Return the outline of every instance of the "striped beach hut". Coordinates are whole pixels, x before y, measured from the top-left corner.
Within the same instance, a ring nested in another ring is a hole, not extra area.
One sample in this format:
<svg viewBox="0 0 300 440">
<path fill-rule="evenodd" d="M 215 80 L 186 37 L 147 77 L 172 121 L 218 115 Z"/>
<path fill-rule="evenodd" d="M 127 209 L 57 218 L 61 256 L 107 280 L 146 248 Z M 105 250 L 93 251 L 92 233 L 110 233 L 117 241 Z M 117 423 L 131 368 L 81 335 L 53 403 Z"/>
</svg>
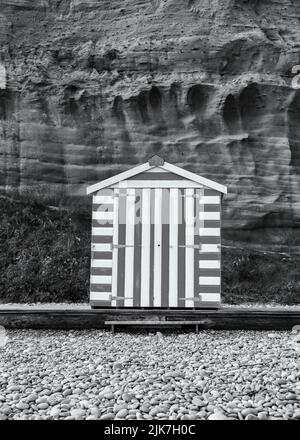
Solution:
<svg viewBox="0 0 300 440">
<path fill-rule="evenodd" d="M 225 186 L 168 163 L 159 157 L 154 155 L 148 162 L 88 187 L 87 194 L 93 194 L 92 220 L 90 305 L 94 308 L 114 307 L 137 308 L 218 308 L 221 298 L 221 206 L 222 197 L 227 191 Z"/>
</svg>

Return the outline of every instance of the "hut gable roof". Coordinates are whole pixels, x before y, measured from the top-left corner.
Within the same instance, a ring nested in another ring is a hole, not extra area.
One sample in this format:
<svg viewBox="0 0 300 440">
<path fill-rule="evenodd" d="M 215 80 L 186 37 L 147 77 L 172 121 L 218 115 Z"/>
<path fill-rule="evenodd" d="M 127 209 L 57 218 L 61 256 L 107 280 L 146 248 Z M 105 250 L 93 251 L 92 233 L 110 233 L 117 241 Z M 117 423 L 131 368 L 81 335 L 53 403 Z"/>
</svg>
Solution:
<svg viewBox="0 0 300 440">
<path fill-rule="evenodd" d="M 87 194 L 91 194 L 102 189 L 118 183 L 125 180 L 130 179 L 142 173 L 146 172 L 150 170 L 157 171 L 165 171 L 171 173 L 180 177 L 194 182 L 204 186 L 208 188 L 213 189 L 222 193 L 227 194 L 227 187 L 211 180 L 205 178 L 196 174 L 164 161 L 163 159 L 158 156 L 153 156 L 147 163 L 137 166 L 119 174 L 87 187 Z"/>
</svg>

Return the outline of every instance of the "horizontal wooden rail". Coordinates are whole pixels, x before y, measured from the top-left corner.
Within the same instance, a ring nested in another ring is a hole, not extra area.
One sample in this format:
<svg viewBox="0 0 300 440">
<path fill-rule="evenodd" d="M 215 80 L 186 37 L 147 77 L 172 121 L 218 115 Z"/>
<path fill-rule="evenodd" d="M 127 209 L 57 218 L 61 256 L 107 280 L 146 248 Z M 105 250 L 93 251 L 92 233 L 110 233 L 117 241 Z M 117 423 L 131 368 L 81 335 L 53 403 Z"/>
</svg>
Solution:
<svg viewBox="0 0 300 440">
<path fill-rule="evenodd" d="M 199 334 L 199 325 L 206 323 L 203 321 L 198 321 L 182 320 L 178 321 L 170 320 L 163 320 L 155 319 L 157 320 L 151 319 L 153 320 L 123 320 L 105 321 L 105 325 L 110 325 L 113 334 L 116 326 L 125 326 L 150 327 L 154 328 L 155 327 L 165 327 L 171 328 L 175 326 L 195 326 L 196 333 Z"/>
<path fill-rule="evenodd" d="M 226 329 L 287 330 L 291 330 L 294 325 L 300 324 L 300 311 L 263 309 L 221 308 L 217 310 L 183 309 L 137 309 L 123 308 L 87 309 L 78 309 L 74 310 L 66 309 L 0 309 L 0 324 L 8 329 L 17 328 L 50 329 L 70 329 L 105 328 L 105 322 L 115 320 L 157 320 L 163 318 L 167 320 L 197 320 L 202 321 L 202 328 L 209 329 Z"/>
</svg>

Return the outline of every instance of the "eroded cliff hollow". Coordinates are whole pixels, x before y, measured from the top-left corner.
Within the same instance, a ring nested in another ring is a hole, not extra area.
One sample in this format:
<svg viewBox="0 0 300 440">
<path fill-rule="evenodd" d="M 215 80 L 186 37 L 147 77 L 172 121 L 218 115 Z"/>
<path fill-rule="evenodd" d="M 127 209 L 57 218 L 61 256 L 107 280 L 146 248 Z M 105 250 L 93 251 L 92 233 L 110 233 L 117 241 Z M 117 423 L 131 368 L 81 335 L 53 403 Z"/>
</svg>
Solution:
<svg viewBox="0 0 300 440">
<path fill-rule="evenodd" d="M 230 192 L 224 201 L 224 227 L 294 227 L 300 220 L 300 91 L 292 87 L 292 68 L 300 63 L 300 2 L 289 0 L 28 0 L 0 0 L 0 185 L 2 190 L 18 189 L 83 195 L 86 184 L 95 182 L 147 160 L 151 154 L 159 154 L 168 161 L 227 185 Z"/>
</svg>

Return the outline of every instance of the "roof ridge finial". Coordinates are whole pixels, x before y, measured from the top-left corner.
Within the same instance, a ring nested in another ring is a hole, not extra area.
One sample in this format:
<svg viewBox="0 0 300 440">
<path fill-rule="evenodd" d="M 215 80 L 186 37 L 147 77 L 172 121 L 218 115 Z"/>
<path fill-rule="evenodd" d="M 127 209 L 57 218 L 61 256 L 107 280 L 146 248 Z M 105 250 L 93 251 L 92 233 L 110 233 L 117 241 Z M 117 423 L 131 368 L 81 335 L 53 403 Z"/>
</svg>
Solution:
<svg viewBox="0 0 300 440">
<path fill-rule="evenodd" d="M 154 156 L 150 158 L 148 162 L 150 166 L 163 166 L 164 164 L 164 159 L 157 155 L 154 155 Z"/>
</svg>

